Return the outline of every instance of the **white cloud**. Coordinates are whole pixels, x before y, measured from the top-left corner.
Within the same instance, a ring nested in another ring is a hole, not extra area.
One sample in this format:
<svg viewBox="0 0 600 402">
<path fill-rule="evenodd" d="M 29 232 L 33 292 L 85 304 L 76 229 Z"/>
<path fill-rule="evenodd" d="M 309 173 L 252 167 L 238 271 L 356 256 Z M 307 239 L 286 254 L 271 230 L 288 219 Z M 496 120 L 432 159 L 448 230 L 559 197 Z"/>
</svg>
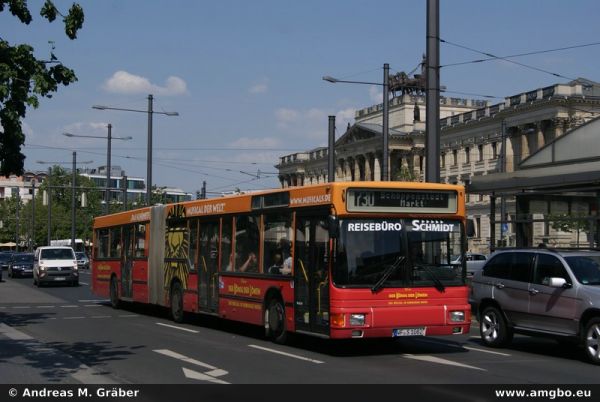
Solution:
<svg viewBox="0 0 600 402">
<path fill-rule="evenodd" d="M 107 131 L 107 127 L 108 123 L 104 122 L 76 122 L 68 125 L 64 127 L 64 132 L 84 135 L 88 134 L 97 135 L 106 135 Z"/>
<path fill-rule="evenodd" d="M 164 86 L 153 84 L 146 78 L 132 74 L 122 70 L 116 72 L 108 79 L 104 83 L 103 87 L 106 91 L 114 93 L 127 94 L 151 93 L 164 96 L 174 96 L 188 93 L 186 81 L 176 76 L 171 76 L 166 79 Z"/>
<path fill-rule="evenodd" d="M 374 86 L 370 86 L 369 89 L 369 94 L 371 101 L 375 103 L 376 104 L 382 103 L 383 95 L 383 93 L 378 87 Z"/>
<path fill-rule="evenodd" d="M 278 127 L 283 128 L 288 127 L 289 124 L 298 120 L 300 116 L 299 112 L 295 110 L 286 108 L 280 108 L 275 111 L 275 115 Z"/>
<path fill-rule="evenodd" d="M 268 90 L 268 79 L 265 78 L 260 82 L 254 85 L 249 88 L 248 92 L 252 94 L 257 94 L 266 93 Z"/>
</svg>

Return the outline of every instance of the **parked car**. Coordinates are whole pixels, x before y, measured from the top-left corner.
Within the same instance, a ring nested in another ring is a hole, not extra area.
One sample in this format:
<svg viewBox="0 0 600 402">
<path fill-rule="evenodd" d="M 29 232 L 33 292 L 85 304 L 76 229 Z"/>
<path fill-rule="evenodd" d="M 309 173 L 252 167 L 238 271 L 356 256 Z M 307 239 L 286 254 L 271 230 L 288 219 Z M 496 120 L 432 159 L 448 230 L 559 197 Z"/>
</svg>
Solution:
<svg viewBox="0 0 600 402">
<path fill-rule="evenodd" d="M 90 261 L 86 253 L 84 252 L 76 252 L 77 262 L 78 268 L 81 269 L 89 269 L 90 265 Z"/>
<path fill-rule="evenodd" d="M 45 246 L 36 249 L 34 256 L 33 279 L 35 285 L 39 286 L 45 283 L 69 283 L 77 287 L 79 283 L 79 276 L 77 260 L 74 252 L 71 247 Z"/>
<path fill-rule="evenodd" d="M 476 272 L 480 271 L 483 267 L 488 258 L 486 255 L 477 253 L 467 253 L 465 254 L 467 273 L 467 277 L 472 277 Z M 459 255 L 453 258 L 452 264 L 459 265 L 462 263 L 462 256 Z"/>
<path fill-rule="evenodd" d="M 13 253 L 4 251 L 5 252 L 0 252 L 0 268 L 3 270 L 7 270 L 8 268 L 8 263 Z"/>
<path fill-rule="evenodd" d="M 471 300 L 480 324 L 480 333 L 483 343 L 492 347 L 501 347 L 510 343 L 514 333 L 549 336 L 566 341 L 575 341 L 583 346 L 588 360 L 596 364 L 600 364 L 600 251 L 561 251 L 549 249 L 512 249 L 499 251 L 493 254 L 481 271 L 476 273 L 472 280 Z"/>
<path fill-rule="evenodd" d="M 34 253 L 14 253 L 11 257 L 8 268 L 8 276 L 12 278 L 29 276 L 30 278 L 33 274 L 33 269 Z"/>
</svg>

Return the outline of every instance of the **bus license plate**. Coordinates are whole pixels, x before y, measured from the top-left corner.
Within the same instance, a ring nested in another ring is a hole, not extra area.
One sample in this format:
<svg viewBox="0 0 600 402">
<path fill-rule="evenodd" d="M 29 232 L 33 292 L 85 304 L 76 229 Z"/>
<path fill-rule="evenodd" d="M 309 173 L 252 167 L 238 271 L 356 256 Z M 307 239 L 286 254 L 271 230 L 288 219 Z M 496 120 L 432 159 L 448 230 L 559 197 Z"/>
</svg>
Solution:
<svg viewBox="0 0 600 402">
<path fill-rule="evenodd" d="M 393 337 L 412 336 L 425 336 L 426 332 L 426 327 L 419 327 L 417 328 L 407 328 L 393 329 L 392 335 Z"/>
</svg>

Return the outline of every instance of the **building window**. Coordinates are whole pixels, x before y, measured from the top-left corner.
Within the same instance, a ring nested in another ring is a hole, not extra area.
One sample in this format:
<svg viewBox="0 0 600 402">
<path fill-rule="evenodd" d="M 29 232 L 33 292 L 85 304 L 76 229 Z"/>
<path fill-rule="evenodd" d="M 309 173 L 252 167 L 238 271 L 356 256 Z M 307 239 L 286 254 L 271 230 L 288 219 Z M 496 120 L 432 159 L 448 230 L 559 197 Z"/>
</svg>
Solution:
<svg viewBox="0 0 600 402">
<path fill-rule="evenodd" d="M 456 149 L 452 151 L 453 159 L 453 164 L 455 167 L 458 163 L 458 152 Z"/>
<path fill-rule="evenodd" d="M 470 149 L 471 148 L 467 147 L 465 149 L 465 163 L 470 163 Z"/>
<path fill-rule="evenodd" d="M 441 168 L 445 168 L 445 164 L 446 154 L 442 152 L 440 158 L 440 162 Z"/>
<path fill-rule="evenodd" d="M 496 142 L 494 142 L 490 145 L 492 145 L 492 159 L 497 159 L 498 157 L 498 143 Z"/>
<path fill-rule="evenodd" d="M 478 146 L 478 161 L 481 162 L 485 159 L 484 158 L 483 145 L 481 144 L 479 145 Z"/>
</svg>

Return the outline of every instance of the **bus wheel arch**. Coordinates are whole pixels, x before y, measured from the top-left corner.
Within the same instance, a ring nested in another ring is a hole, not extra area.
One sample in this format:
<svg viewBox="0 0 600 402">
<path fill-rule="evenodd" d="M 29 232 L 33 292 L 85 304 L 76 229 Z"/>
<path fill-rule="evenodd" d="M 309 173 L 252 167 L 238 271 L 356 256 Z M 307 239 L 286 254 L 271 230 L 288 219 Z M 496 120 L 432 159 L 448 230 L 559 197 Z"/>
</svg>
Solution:
<svg viewBox="0 0 600 402">
<path fill-rule="evenodd" d="M 171 317 L 173 321 L 179 323 L 183 322 L 184 318 L 183 299 L 183 289 L 182 285 L 180 281 L 175 278 L 171 283 L 170 287 L 169 300 L 170 311 Z"/>
<path fill-rule="evenodd" d="M 286 342 L 287 338 L 286 318 L 285 307 L 281 293 L 277 290 L 273 289 L 269 289 L 266 295 L 264 305 L 264 321 L 265 335 L 274 342 L 282 344 Z"/>
<path fill-rule="evenodd" d="M 112 274 L 110 280 L 109 290 L 110 292 L 110 303 L 113 308 L 116 309 L 120 307 L 119 291 L 118 284 L 118 280 L 116 274 Z"/>
</svg>

